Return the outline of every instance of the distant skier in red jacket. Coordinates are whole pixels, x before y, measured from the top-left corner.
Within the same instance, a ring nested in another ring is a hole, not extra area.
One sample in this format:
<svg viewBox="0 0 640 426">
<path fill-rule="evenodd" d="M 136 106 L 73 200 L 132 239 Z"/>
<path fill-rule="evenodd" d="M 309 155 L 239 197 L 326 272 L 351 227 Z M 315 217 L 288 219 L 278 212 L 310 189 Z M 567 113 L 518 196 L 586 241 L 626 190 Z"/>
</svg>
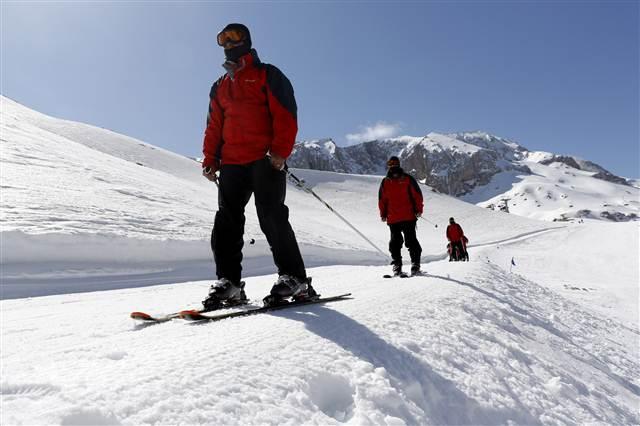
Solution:
<svg viewBox="0 0 640 426">
<path fill-rule="evenodd" d="M 411 271 L 412 275 L 420 273 L 421 266 L 420 261 L 422 250 L 416 236 L 417 218 L 423 214 L 423 196 L 418 184 L 414 178 L 403 171 L 398 157 L 392 155 L 387 162 L 388 171 L 379 188 L 379 208 L 381 219 L 386 222 L 390 230 L 390 237 L 389 248 L 391 255 L 394 275 L 402 275 L 402 264 L 401 249 L 404 242 L 409 251 L 411 260 Z"/>
<path fill-rule="evenodd" d="M 456 223 L 454 218 L 452 216 L 449 220 L 449 224 L 446 230 L 446 235 L 449 242 L 448 249 L 449 247 L 449 261 L 468 260 L 468 254 L 466 250 L 466 243 L 467 239 L 460 225 Z"/>
<path fill-rule="evenodd" d="M 218 45 L 224 48 L 226 60 L 223 66 L 227 72 L 212 85 L 203 148 L 203 174 L 207 179 L 219 183 L 217 212 L 211 239 L 218 280 L 211 287 L 208 298 L 203 303 L 205 310 L 212 310 L 227 305 L 241 304 L 247 301 L 241 279 L 241 267 L 246 205 L 253 193 L 260 226 L 270 246 L 279 277 L 264 304 L 278 303 L 281 299 L 292 297 L 297 300 L 317 297 L 308 278 L 296 238 L 288 219 L 289 211 L 284 203 L 286 183 L 285 160 L 291 153 L 297 132 L 297 107 L 291 83 L 283 73 L 273 65 L 262 63 L 252 45 L 251 36 L 247 26 L 235 23 L 226 26 L 217 36 Z"/>
</svg>

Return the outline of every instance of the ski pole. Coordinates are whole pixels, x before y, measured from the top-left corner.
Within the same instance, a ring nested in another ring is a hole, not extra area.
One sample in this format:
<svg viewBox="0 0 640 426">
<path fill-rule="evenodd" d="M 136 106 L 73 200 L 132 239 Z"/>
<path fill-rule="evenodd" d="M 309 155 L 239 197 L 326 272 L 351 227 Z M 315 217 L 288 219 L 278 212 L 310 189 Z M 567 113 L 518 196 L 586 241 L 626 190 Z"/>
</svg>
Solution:
<svg viewBox="0 0 640 426">
<path fill-rule="evenodd" d="M 312 195 L 319 201 L 324 204 L 327 208 L 339 218 L 360 236 L 366 241 L 382 255 L 386 258 L 390 257 L 386 254 L 356 228 L 341 215 L 335 210 L 325 201 L 321 198 L 309 187 L 305 185 L 304 181 L 295 176 L 294 174 L 289 171 L 288 167 L 285 167 L 284 171 L 285 170 L 292 183 L 306 192 Z"/>
<path fill-rule="evenodd" d="M 422 216 L 419 216 L 419 218 L 420 218 L 435 226 L 436 229 L 438 226 L 438 225 L 427 219 Z"/>
</svg>

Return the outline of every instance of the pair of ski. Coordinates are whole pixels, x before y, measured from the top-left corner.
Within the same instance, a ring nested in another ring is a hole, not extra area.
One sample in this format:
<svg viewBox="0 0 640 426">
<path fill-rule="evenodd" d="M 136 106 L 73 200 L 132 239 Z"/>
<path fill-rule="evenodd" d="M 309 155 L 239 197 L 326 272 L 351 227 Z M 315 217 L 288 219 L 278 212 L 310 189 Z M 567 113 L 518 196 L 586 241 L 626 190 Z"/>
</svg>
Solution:
<svg viewBox="0 0 640 426">
<path fill-rule="evenodd" d="M 313 300 L 284 302 L 280 304 L 246 309 L 238 311 L 228 312 L 213 311 L 207 312 L 200 310 L 189 310 L 181 311 L 161 316 L 154 316 L 141 312 L 132 312 L 129 317 L 144 323 L 159 323 L 166 322 L 179 318 L 195 322 L 211 322 L 226 319 L 265 313 L 283 309 L 309 305 L 349 299 L 352 293 L 347 293 L 341 295 L 329 297 L 314 299 Z"/>
<path fill-rule="evenodd" d="M 389 279 L 392 278 L 408 278 L 420 276 L 426 276 L 426 273 L 421 271 L 421 272 L 410 274 L 403 272 L 399 274 L 393 274 L 395 275 L 387 274 L 383 275 L 383 278 Z"/>
</svg>

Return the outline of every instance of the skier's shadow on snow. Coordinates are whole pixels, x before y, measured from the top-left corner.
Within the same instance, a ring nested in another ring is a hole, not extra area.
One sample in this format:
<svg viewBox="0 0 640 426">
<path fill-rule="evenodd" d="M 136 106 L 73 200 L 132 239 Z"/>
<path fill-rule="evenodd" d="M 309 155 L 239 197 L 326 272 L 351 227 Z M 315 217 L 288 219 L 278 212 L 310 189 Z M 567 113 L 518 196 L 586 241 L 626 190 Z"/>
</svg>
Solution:
<svg viewBox="0 0 640 426">
<path fill-rule="evenodd" d="M 456 284 L 468 287 L 484 295 L 510 307 L 518 316 L 518 320 L 529 323 L 542 328 L 562 339 L 570 345 L 581 350 L 583 349 L 570 338 L 561 332 L 546 320 L 540 318 L 531 312 L 516 305 L 510 301 L 475 285 L 471 283 L 465 282 L 448 277 L 430 274 L 430 277 L 452 282 Z M 636 395 L 640 396 L 640 387 L 612 371 L 607 364 L 593 355 L 587 353 L 586 355 L 590 360 L 573 356 L 599 370 Z"/>
<path fill-rule="evenodd" d="M 304 312 L 291 310 L 276 312 L 271 314 L 303 322 L 308 330 L 325 339 L 332 341 L 357 357 L 372 364 L 374 368 L 385 368 L 391 384 L 399 394 L 404 395 L 425 413 L 426 418 L 417 420 L 406 405 L 394 404 L 387 405 L 388 414 L 401 418 L 409 424 L 418 424 L 427 420 L 436 424 L 456 424 L 460 425 L 477 424 L 504 424 L 509 420 L 521 424 L 539 424 L 540 420 L 534 417 L 525 410 L 499 409 L 483 406 L 457 388 L 455 384 L 435 371 L 425 362 L 417 358 L 407 350 L 399 348 L 381 338 L 361 323 L 329 307 L 317 306 L 312 308 L 306 307 Z"/>
</svg>

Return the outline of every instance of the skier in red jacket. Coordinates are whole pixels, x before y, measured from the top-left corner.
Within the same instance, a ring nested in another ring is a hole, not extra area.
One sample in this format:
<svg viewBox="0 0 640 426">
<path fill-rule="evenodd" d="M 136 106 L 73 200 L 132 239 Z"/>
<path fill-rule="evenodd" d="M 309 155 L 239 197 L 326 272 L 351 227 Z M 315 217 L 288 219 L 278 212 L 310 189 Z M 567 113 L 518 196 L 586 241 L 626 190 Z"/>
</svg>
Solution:
<svg viewBox="0 0 640 426">
<path fill-rule="evenodd" d="M 392 155 L 387 162 L 388 171 L 386 176 L 381 183 L 379 191 L 379 208 L 381 219 L 386 222 L 390 230 L 390 237 L 389 248 L 391 255 L 394 275 L 402 275 L 402 264 L 401 249 L 404 242 L 409 251 L 411 260 L 411 274 L 415 275 L 420 273 L 420 261 L 422 249 L 416 237 L 417 219 L 423 212 L 423 196 L 418 184 L 414 178 L 403 171 L 398 157 Z"/>
<path fill-rule="evenodd" d="M 291 83 L 283 73 L 273 65 L 262 63 L 252 45 L 251 35 L 247 27 L 241 24 L 234 23 L 226 26 L 217 36 L 218 45 L 224 48 L 226 60 L 223 66 L 227 72 L 212 85 L 203 148 L 203 176 L 218 184 L 218 206 L 211 241 L 218 279 L 211 287 L 208 298 L 202 302 L 207 311 L 227 305 L 247 303 L 241 279 L 241 267 L 246 205 L 253 193 L 260 226 L 270 246 L 279 277 L 264 304 L 277 303 L 286 298 L 301 300 L 317 297 L 308 277 L 296 238 L 288 219 L 288 207 L 284 204 L 286 184 L 285 160 L 291 153 L 297 132 L 297 107 Z"/>
<path fill-rule="evenodd" d="M 449 220 L 449 224 L 446 230 L 446 235 L 449 242 L 449 252 L 450 256 L 449 261 L 456 260 L 454 261 L 464 260 L 468 260 L 468 254 L 466 250 L 466 242 L 467 240 L 461 227 L 452 216 Z"/>
</svg>

